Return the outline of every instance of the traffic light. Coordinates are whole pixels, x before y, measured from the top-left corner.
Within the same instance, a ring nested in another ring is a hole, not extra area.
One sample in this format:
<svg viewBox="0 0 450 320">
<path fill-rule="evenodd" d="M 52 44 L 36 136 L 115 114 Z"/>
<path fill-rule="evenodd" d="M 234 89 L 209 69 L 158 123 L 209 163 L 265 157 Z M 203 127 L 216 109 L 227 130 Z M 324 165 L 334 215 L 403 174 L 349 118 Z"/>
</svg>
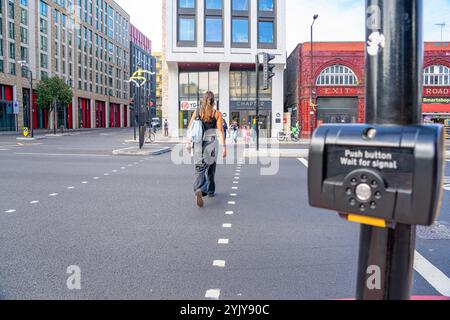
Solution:
<svg viewBox="0 0 450 320">
<path fill-rule="evenodd" d="M 136 110 L 135 109 L 135 102 L 133 97 L 132 99 L 130 99 L 129 105 L 129 109 L 132 111 Z"/>
<path fill-rule="evenodd" d="M 270 63 L 271 61 L 275 59 L 275 56 L 271 54 L 265 53 L 264 52 L 263 67 L 263 89 L 266 90 L 270 88 L 270 80 L 276 75 L 273 71 L 275 67 L 275 65 Z"/>
</svg>

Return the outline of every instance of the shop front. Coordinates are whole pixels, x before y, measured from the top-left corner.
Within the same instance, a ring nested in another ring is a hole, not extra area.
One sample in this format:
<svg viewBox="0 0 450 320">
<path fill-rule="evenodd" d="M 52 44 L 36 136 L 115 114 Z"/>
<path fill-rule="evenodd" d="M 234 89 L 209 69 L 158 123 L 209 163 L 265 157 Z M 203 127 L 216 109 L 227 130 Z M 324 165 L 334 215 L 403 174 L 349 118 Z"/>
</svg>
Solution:
<svg viewBox="0 0 450 320">
<path fill-rule="evenodd" d="M 236 121 L 241 128 L 246 127 L 252 128 L 256 120 L 256 71 L 252 70 L 230 70 L 230 121 Z M 264 137 L 270 137 L 272 130 L 272 121 L 273 117 L 272 112 L 272 86 L 266 90 L 260 89 L 259 120 L 260 118 L 259 127 Z M 262 83 L 262 73 L 260 76 L 260 83 Z"/>
<path fill-rule="evenodd" d="M 16 131 L 16 118 L 14 113 L 13 102 L 13 87 L 10 86 L 0 85 L 0 131 Z"/>
<path fill-rule="evenodd" d="M 219 72 L 215 70 L 201 71 L 196 71 L 190 70 L 188 71 L 180 71 L 179 76 L 179 132 L 180 136 L 183 136 L 188 127 L 191 117 L 201 105 L 202 98 L 205 92 L 210 91 L 215 94 L 216 102 L 216 107 L 220 110 L 219 83 Z"/>
<path fill-rule="evenodd" d="M 106 128 L 106 103 L 103 101 L 95 101 L 95 112 L 96 124 L 96 128 Z"/>
<path fill-rule="evenodd" d="M 334 87 L 327 87 L 322 86 L 317 88 L 317 97 L 315 105 L 316 111 L 316 123 L 313 127 L 317 127 L 323 124 L 345 124 L 360 123 L 364 122 L 364 88 L 360 86 L 348 87 L 350 86 Z"/>
<path fill-rule="evenodd" d="M 121 126 L 120 108 L 120 104 L 111 103 L 110 106 L 110 128 L 120 128 Z"/>
<path fill-rule="evenodd" d="M 89 99 L 79 98 L 78 101 L 78 122 L 79 128 L 91 128 L 91 110 L 90 101 Z"/>
</svg>

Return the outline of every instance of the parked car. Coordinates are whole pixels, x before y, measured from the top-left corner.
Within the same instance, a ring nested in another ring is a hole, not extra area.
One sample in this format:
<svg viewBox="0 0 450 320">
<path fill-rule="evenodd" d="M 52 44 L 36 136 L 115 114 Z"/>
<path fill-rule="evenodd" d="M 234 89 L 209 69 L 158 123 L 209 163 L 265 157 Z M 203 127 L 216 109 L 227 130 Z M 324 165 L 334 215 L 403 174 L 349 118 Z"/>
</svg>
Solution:
<svg viewBox="0 0 450 320">
<path fill-rule="evenodd" d="M 153 129 L 156 130 L 160 130 L 161 128 L 161 120 L 158 118 L 153 118 L 151 122 L 152 126 Z"/>
</svg>

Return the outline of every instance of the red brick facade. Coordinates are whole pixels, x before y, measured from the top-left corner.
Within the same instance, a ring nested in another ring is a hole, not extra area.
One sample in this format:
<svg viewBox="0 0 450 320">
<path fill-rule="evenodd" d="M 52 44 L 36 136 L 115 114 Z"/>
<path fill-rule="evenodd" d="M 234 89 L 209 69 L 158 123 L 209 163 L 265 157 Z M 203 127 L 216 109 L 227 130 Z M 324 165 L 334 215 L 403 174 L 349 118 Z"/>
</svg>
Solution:
<svg viewBox="0 0 450 320">
<path fill-rule="evenodd" d="M 364 122 L 365 114 L 365 52 L 364 42 L 320 42 L 314 44 L 313 103 L 317 104 L 318 99 L 330 97 L 348 97 L 358 100 L 357 122 Z M 298 46 L 288 59 L 286 91 L 287 98 L 286 107 L 295 110 L 302 128 L 303 136 L 309 136 L 311 132 L 311 126 L 321 125 L 316 120 L 317 112 L 311 115 L 311 46 L 309 42 Z M 323 70 L 334 65 L 341 65 L 350 68 L 355 74 L 358 80 L 356 85 L 348 86 L 316 86 L 316 81 Z M 450 43 L 425 43 L 425 59 L 424 64 L 425 68 L 434 65 L 443 65 L 450 68 Z M 450 97 L 450 87 L 424 87 L 424 97 L 432 97 L 441 98 Z M 424 105 L 424 112 L 448 112 L 450 118 L 450 104 L 442 105 L 435 103 L 431 105 Z M 297 88 L 294 88 L 294 83 L 297 83 Z"/>
</svg>

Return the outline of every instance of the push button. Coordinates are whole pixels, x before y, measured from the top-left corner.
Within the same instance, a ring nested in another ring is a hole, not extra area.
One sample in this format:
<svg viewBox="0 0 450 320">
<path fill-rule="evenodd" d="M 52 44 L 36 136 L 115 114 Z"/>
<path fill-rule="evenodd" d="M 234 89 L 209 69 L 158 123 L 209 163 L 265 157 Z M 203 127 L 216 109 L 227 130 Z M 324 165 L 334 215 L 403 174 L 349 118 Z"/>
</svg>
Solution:
<svg viewBox="0 0 450 320">
<path fill-rule="evenodd" d="M 357 197 L 361 202 L 365 202 L 369 201 L 372 197 L 372 191 L 371 187 L 367 184 L 361 184 L 359 185 L 358 185 L 355 192 Z"/>
</svg>

